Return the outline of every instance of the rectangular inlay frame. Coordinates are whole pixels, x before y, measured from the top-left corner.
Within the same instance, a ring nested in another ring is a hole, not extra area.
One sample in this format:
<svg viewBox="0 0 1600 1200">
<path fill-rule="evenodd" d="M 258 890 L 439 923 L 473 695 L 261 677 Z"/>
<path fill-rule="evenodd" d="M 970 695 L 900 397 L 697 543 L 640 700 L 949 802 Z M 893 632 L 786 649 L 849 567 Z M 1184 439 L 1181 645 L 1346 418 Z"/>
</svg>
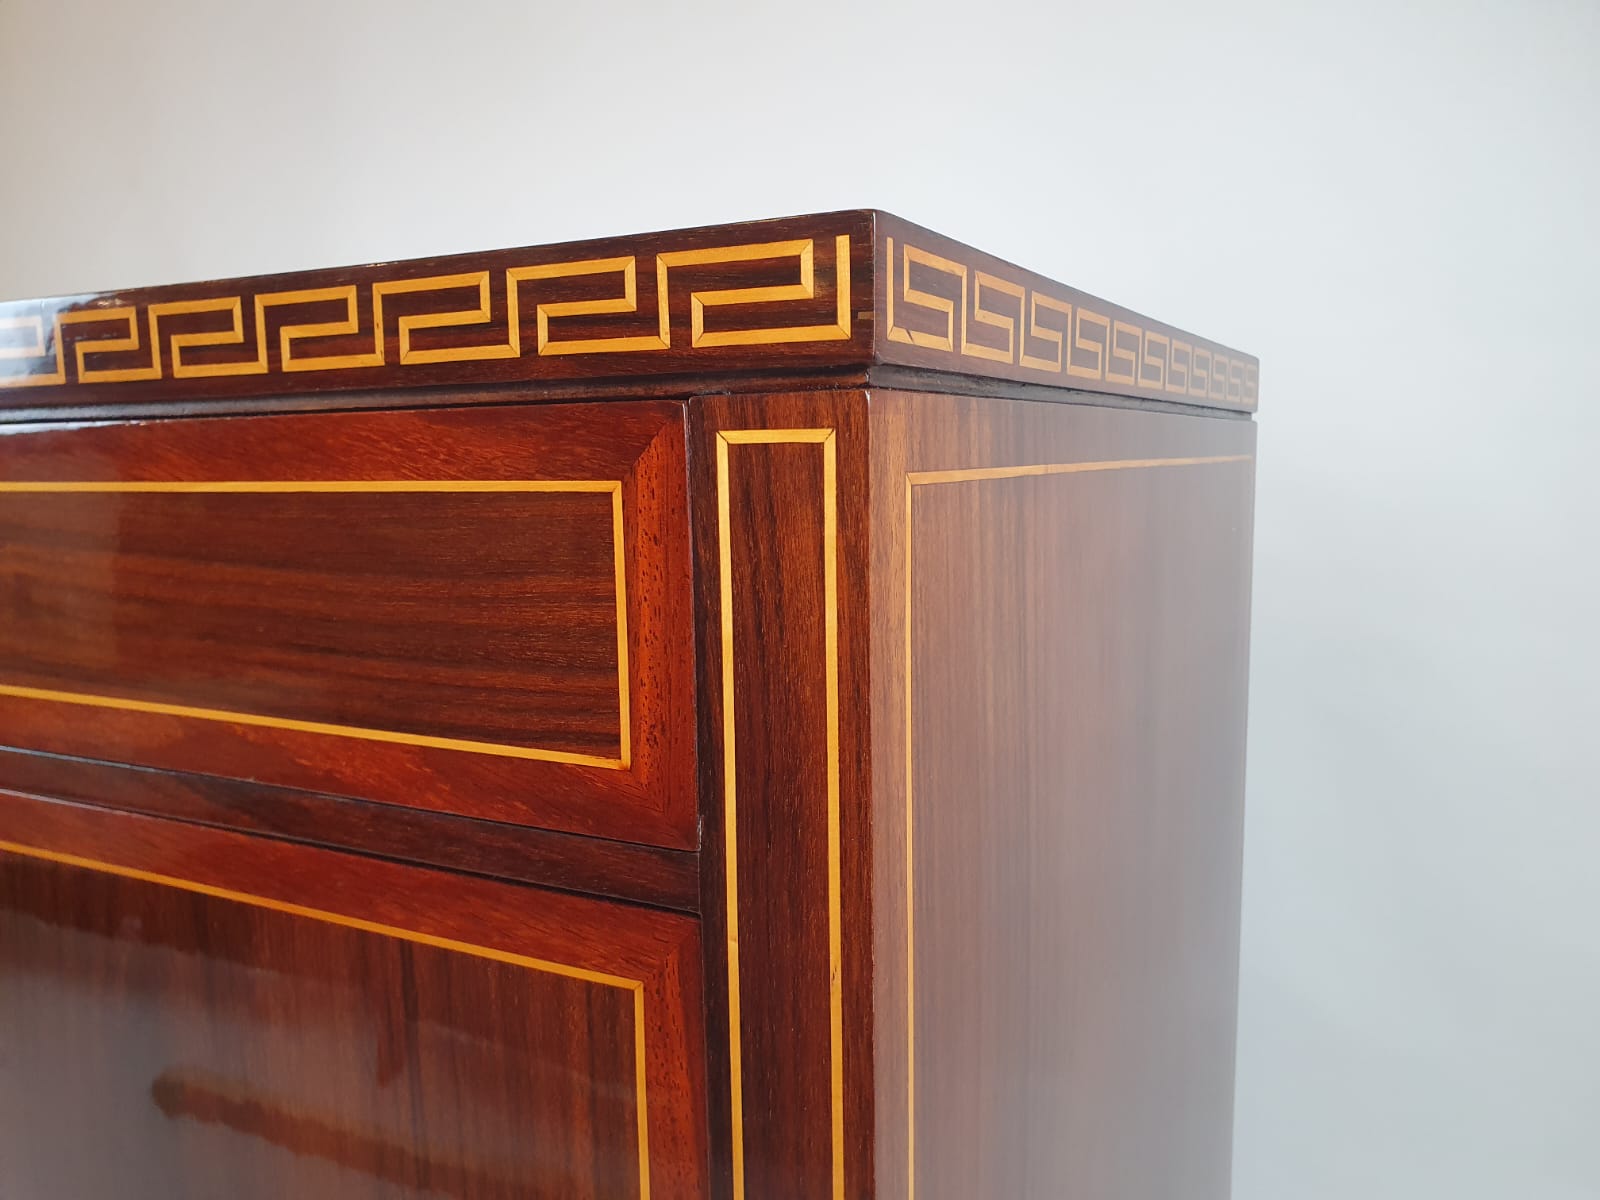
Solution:
<svg viewBox="0 0 1600 1200">
<path fill-rule="evenodd" d="M 839 699 L 837 497 L 837 440 L 834 428 L 722 430 L 716 435 L 722 698 L 724 817 L 730 1077 L 734 1200 L 745 1200 L 739 946 L 738 925 L 737 789 L 734 704 L 734 624 L 733 620 L 730 477 L 729 446 L 815 444 L 822 450 L 827 806 L 827 822 L 832 1179 L 834 1200 L 845 1200 L 844 1141 L 841 819 Z"/>
<path fill-rule="evenodd" d="M 618 988 L 631 993 L 633 1004 L 635 1069 L 640 1200 L 650 1200 L 650 1167 L 648 1129 L 645 1014 L 643 981 L 464 942 L 213 885 L 0 839 L 0 856 L 10 854 L 152 884 L 312 920 L 602 986 Z"/>
<path fill-rule="evenodd" d="M 173 716 L 531 760 L 546 761 L 624 771 L 631 767 L 631 729 L 624 515 L 621 480 L 336 480 L 332 481 L 106 481 L 0 481 L 0 496 L 20 494 L 231 494 L 360 493 L 592 493 L 611 496 L 614 577 L 617 631 L 619 754 L 613 757 L 458 738 L 441 737 L 87 693 L 37 688 L 0 683 L 0 696 Z"/>
</svg>

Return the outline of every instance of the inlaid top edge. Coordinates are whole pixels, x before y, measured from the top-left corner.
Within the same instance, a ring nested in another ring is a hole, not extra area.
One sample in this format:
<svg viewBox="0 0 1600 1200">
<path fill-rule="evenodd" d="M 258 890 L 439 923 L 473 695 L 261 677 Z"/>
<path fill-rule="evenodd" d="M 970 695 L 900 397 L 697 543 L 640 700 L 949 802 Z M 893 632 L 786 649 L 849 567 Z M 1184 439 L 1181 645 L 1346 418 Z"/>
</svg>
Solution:
<svg viewBox="0 0 1600 1200">
<path fill-rule="evenodd" d="M 0 302 L 0 412 L 105 405 L 144 407 L 218 399 L 412 387 L 571 384 L 761 371 L 793 373 L 892 364 L 1089 391 L 1246 410 L 1255 408 L 1257 360 L 1084 294 L 878 210 L 855 210 L 315 270 Z"/>
<path fill-rule="evenodd" d="M 570 252 L 581 257 L 587 252 L 599 253 L 620 244 L 646 240 L 693 239 L 726 234 L 740 236 L 734 240 L 760 241 L 764 231 L 774 241 L 801 224 L 852 223 L 865 230 L 879 210 L 861 208 L 694 226 L 526 244 L 514 247 L 484 248 L 411 257 L 384 258 L 237 276 L 222 275 L 150 285 L 133 285 L 40 297 L 0 297 L 0 311 L 24 304 L 78 303 L 153 291 L 243 288 L 278 285 L 324 275 L 342 278 L 369 273 L 425 274 L 431 271 L 445 271 L 455 264 L 527 255 Z"/>
<path fill-rule="evenodd" d="M 1194 335 L 887 213 L 876 213 L 875 278 L 880 362 L 1159 401 L 1251 412 L 1257 408 L 1260 360 L 1221 343 Z"/>
</svg>

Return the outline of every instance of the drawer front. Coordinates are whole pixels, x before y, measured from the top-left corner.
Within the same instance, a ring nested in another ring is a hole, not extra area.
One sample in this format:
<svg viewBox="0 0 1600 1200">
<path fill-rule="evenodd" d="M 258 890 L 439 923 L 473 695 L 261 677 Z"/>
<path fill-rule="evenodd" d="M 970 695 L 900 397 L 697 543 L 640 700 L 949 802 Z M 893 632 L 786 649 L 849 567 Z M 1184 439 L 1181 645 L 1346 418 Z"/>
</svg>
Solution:
<svg viewBox="0 0 1600 1200">
<path fill-rule="evenodd" d="M 690 599 L 681 404 L 628 402 L 490 409 L 246 417 L 15 432 L 0 441 L 0 737 L 23 748 L 240 778 L 554 829 L 680 847 L 693 844 L 693 720 L 687 635 Z"/>
<path fill-rule="evenodd" d="M 691 918 L 457 876 L 107 810 L 81 808 L 0 793 L 0 1196 L 117 1197 L 121 1200 L 278 1200 L 292 1196 L 686 1200 L 707 1195 L 698 924 Z"/>
</svg>

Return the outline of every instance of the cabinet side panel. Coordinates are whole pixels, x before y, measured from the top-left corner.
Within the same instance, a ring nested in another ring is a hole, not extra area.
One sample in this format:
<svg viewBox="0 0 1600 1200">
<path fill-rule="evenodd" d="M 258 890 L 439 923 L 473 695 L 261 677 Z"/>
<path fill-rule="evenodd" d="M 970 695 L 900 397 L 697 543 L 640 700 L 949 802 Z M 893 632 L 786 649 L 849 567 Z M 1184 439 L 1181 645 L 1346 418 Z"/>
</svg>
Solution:
<svg viewBox="0 0 1600 1200">
<path fill-rule="evenodd" d="M 1228 1195 L 1237 969 L 1254 428 L 1248 421 L 943 396 L 873 394 L 873 701 L 879 1196 L 1223 1200 Z"/>
</svg>

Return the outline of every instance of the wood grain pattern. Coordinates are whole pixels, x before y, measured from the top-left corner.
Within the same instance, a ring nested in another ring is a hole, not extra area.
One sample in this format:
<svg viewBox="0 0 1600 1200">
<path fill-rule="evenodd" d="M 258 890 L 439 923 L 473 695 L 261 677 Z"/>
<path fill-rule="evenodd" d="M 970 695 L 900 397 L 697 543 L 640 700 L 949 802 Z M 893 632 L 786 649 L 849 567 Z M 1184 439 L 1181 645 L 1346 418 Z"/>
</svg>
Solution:
<svg viewBox="0 0 1600 1200">
<path fill-rule="evenodd" d="M 1241 834 L 1253 428 L 1248 422 L 878 392 L 873 403 L 873 668 L 878 1195 L 1223 1199 L 1228 1193 Z"/>
<path fill-rule="evenodd" d="M 719 1200 L 1223 1200 L 1229 1176 L 1256 360 L 872 210 L 409 262 L 0 305 L 0 1196 L 715 1197 Z"/>
<path fill-rule="evenodd" d="M 0 484 L 0 568 L 9 620 L 0 629 L 0 688 L 213 713 L 218 720 L 291 722 L 358 739 L 392 738 L 479 753 L 623 768 L 630 758 L 624 718 L 627 628 L 614 565 L 623 550 L 619 480 L 575 482 L 575 490 L 552 490 L 536 481 L 401 481 L 244 483 L 243 487 L 128 491 L 130 485 Z"/>
<path fill-rule="evenodd" d="M 0 445 L 0 601 L 10 618 L 0 630 L 0 719 L 17 747 L 219 775 L 684 849 L 695 845 L 690 655 L 679 634 L 690 606 L 682 406 L 642 402 L 451 413 L 344 414 L 16 432 Z"/>
<path fill-rule="evenodd" d="M 706 1184 L 697 924 L 690 919 L 127 815 L 0 795 L 0 1192 L 16 1196 L 277 1197 L 288 1195 L 592 1198 L 704 1196 Z"/>
<path fill-rule="evenodd" d="M 159 770 L 13 750 L 0 750 L 0 789 L 225 828 L 502 879 L 693 913 L 701 907 L 699 857 L 693 852 L 570 834 L 197 774 Z"/>
<path fill-rule="evenodd" d="M 866 641 L 865 398 L 860 392 L 703 398 L 693 404 L 697 506 L 703 735 L 709 747 L 702 772 L 708 826 L 719 830 L 703 851 L 710 1019 L 713 1072 L 712 1110 L 720 1196 L 834 1200 L 870 1194 L 872 1165 L 870 1090 L 869 838 L 866 827 L 865 652 Z"/>
</svg>

